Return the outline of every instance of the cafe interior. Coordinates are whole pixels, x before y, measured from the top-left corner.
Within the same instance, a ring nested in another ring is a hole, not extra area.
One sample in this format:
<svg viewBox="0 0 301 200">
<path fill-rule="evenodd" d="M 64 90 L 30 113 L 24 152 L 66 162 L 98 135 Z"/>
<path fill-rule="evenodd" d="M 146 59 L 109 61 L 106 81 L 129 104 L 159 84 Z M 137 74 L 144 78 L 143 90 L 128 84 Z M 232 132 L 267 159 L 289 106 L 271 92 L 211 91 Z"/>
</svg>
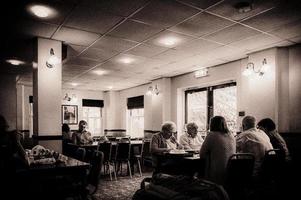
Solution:
<svg viewBox="0 0 301 200">
<path fill-rule="evenodd" d="M 2 26 L 0 63 L 0 115 L 4 116 L 11 130 L 17 130 L 22 136 L 22 145 L 28 152 L 38 145 L 49 151 L 57 153 L 57 157 L 67 164 L 78 166 L 56 173 L 72 174 L 84 179 L 93 177 L 95 188 L 86 196 L 91 196 L 95 199 L 143 199 L 137 193 L 144 178 L 152 177 L 153 167 L 149 147 L 152 136 L 161 130 L 161 125 L 167 121 L 173 121 L 177 127 L 177 140 L 186 132 L 185 123 L 194 122 L 198 125 L 198 133 L 205 139 L 209 131 L 209 122 L 211 117 L 219 115 L 225 118 L 229 129 L 233 135 L 242 132 L 242 118 L 251 114 L 258 121 L 264 118 L 271 118 L 276 124 L 278 131 L 287 144 L 291 158 L 286 183 L 291 183 L 291 177 L 298 177 L 300 167 L 301 117 L 301 2 L 290 0 L 116 0 L 55 0 L 19 1 L 13 0 L 2 6 Z M 62 124 L 68 124 L 72 132 L 77 131 L 80 120 L 85 120 L 89 131 L 93 138 L 93 144 L 87 147 L 63 143 Z M 46 198 L 50 182 L 57 184 L 59 175 L 42 170 L 38 172 L 52 175 L 44 179 L 28 171 L 39 168 L 38 161 L 33 167 L 21 173 L 24 181 L 37 177 L 40 185 L 47 184 L 44 189 L 41 185 L 39 194 Z M 128 147 L 130 158 L 121 163 L 119 173 L 114 166 L 119 143 L 125 138 L 132 147 Z M 84 196 L 73 182 L 68 182 L 73 188 L 66 196 L 59 190 L 63 197 L 74 199 Z M 110 153 L 100 150 L 100 141 L 105 135 L 110 142 Z M 103 152 L 102 165 L 94 167 L 93 156 Z M 284 190 L 286 195 L 293 194 L 297 189 L 288 184 L 291 188 Z M 214 199 L 235 199 L 235 195 L 230 195 Z M 60 180 L 60 187 L 68 190 L 67 183 Z M 198 165 L 191 161 L 197 159 L 197 155 L 193 155 L 189 165 Z M 78 148 L 85 152 L 78 156 Z M 253 199 L 241 196 L 237 199 Z M 176 175 L 183 175 L 179 169 Z M 264 199 L 255 195 L 254 199 Z M 86 189 L 87 185 L 80 185 Z"/>
</svg>

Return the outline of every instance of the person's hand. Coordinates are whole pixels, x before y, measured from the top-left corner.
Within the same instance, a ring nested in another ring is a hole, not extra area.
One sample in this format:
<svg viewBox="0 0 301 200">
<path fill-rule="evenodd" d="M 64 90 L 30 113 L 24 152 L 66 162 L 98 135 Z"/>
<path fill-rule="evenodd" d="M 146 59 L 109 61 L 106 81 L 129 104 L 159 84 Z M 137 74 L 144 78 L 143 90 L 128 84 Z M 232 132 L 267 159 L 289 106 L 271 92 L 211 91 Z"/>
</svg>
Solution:
<svg viewBox="0 0 301 200">
<path fill-rule="evenodd" d="M 180 144 L 177 144 L 177 149 L 183 150 L 184 148 L 184 146 Z"/>
</svg>

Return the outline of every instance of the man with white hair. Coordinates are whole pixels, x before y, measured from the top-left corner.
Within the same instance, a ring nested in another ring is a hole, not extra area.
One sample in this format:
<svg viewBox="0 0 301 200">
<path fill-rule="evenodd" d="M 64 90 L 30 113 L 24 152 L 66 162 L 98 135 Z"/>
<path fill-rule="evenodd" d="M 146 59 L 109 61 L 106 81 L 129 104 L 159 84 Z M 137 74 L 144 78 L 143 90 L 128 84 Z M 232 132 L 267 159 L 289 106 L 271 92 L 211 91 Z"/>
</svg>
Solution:
<svg viewBox="0 0 301 200">
<path fill-rule="evenodd" d="M 254 154 L 255 158 L 255 161 L 253 175 L 255 178 L 260 174 L 258 174 L 260 170 L 265 154 L 267 151 L 273 149 L 273 147 L 268 136 L 262 131 L 258 129 L 255 127 L 256 123 L 256 121 L 255 117 L 251 116 L 247 116 L 243 118 L 242 123 L 243 132 L 236 136 L 236 144 L 237 152 L 240 153 L 250 153 Z"/>
</svg>

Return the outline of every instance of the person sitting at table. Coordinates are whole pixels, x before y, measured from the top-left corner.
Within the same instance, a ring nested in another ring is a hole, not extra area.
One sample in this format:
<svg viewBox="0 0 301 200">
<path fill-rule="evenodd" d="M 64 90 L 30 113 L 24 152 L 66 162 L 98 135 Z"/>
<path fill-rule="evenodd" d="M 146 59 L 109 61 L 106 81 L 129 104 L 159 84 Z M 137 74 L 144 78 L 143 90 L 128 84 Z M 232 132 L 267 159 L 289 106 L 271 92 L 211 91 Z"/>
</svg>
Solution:
<svg viewBox="0 0 301 200">
<path fill-rule="evenodd" d="M 14 173 L 14 170 L 19 168 L 23 168 L 27 166 L 28 166 L 28 161 L 26 153 L 20 141 L 20 134 L 16 131 L 15 130 L 11 131 L 8 130 L 9 127 L 5 118 L 1 115 L 0 116 L 0 167 L 0 171 L 5 173 L 6 174 L 10 172 Z"/>
<path fill-rule="evenodd" d="M 203 139 L 198 133 L 198 127 L 196 123 L 192 122 L 193 123 L 188 123 L 186 126 L 187 132 L 183 134 L 180 138 L 180 144 L 183 145 L 184 149 L 189 150 L 194 150 L 199 151 L 204 140 Z"/>
<path fill-rule="evenodd" d="M 227 165 L 229 157 L 236 152 L 236 144 L 234 136 L 230 132 L 228 128 L 224 117 L 220 116 L 214 116 L 210 121 L 210 132 L 206 137 L 204 141 L 200 150 L 200 158 L 205 160 L 205 176 L 204 178 L 210 181 L 214 182 L 218 184 L 223 184 L 225 180 L 226 174 Z"/>
<path fill-rule="evenodd" d="M 90 132 L 86 130 L 87 124 L 88 123 L 84 120 L 81 120 L 79 123 L 79 129 L 73 133 L 72 138 L 73 143 L 77 145 L 82 145 L 91 144 L 93 143 L 93 139 Z"/>
</svg>

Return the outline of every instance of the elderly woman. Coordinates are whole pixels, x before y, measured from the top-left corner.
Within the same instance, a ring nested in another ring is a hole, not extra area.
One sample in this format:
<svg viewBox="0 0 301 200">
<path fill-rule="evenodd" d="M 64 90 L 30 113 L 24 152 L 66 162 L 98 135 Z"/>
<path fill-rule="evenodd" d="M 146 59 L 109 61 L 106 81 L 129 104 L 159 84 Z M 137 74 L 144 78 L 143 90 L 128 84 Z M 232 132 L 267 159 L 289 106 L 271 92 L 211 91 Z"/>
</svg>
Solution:
<svg viewBox="0 0 301 200">
<path fill-rule="evenodd" d="M 206 159 L 205 174 L 205 178 L 218 184 L 223 184 L 225 180 L 226 176 L 226 170 L 229 157 L 236 152 L 236 142 L 234 136 L 230 132 L 228 128 L 224 117 L 220 116 L 216 116 L 210 119 L 210 132 L 206 137 L 202 146 L 200 150 L 200 158 Z"/>
<path fill-rule="evenodd" d="M 189 150 L 200 150 L 202 144 L 204 140 L 203 139 L 198 133 L 198 128 L 197 124 L 192 122 L 193 123 L 188 123 L 186 126 L 187 132 L 180 137 L 180 144 L 183 145 L 184 149 Z"/>
</svg>

